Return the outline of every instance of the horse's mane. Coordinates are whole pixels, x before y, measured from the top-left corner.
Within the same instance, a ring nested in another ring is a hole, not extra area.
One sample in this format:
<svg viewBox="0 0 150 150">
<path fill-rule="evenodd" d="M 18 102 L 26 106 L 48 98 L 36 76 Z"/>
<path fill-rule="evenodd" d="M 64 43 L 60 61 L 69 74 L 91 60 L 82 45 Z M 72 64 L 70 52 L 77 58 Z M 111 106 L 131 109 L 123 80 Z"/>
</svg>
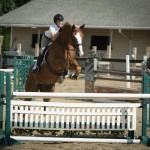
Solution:
<svg viewBox="0 0 150 150">
<path fill-rule="evenodd" d="M 68 21 L 66 22 L 65 22 L 61 28 L 61 30 L 65 29 L 66 28 L 70 28 L 70 30 L 73 24 Z M 59 34 L 55 41 L 58 41 L 60 38 L 60 34 Z"/>
<path fill-rule="evenodd" d="M 62 27 L 63 28 L 66 26 L 72 26 L 72 22 L 71 24 L 68 20 L 67 23 L 66 21 Z"/>
</svg>

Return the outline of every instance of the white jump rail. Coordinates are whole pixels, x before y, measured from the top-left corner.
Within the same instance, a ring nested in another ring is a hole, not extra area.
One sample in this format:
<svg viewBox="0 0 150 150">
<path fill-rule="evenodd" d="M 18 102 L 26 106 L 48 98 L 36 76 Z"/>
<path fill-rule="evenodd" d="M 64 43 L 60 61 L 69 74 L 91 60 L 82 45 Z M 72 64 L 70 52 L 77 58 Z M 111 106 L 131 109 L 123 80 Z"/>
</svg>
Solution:
<svg viewBox="0 0 150 150">
<path fill-rule="evenodd" d="M 0 69 L 0 71 L 5 72 L 14 72 L 14 69 Z"/>
<path fill-rule="evenodd" d="M 141 99 L 139 98 L 144 98 L 148 99 L 150 98 L 150 94 L 142 94 L 138 93 L 134 94 L 130 93 L 126 94 L 128 93 L 60 93 L 54 92 L 56 93 L 42 92 L 13 92 L 13 96 L 17 97 L 26 98 L 38 98 L 36 97 L 41 98 L 81 98 L 85 99 L 90 98 L 113 98 L 115 99 L 120 98 L 125 99 L 130 98 L 130 99 L 134 98 L 133 99 L 137 98 Z"/>
<path fill-rule="evenodd" d="M 51 137 L 37 137 L 21 136 L 11 136 L 11 138 L 22 141 L 31 141 L 29 142 L 33 141 L 48 142 L 90 142 L 95 143 L 99 142 L 106 143 L 119 143 L 134 144 L 139 144 L 140 142 L 140 140 L 138 139 L 108 139 L 92 138 L 67 138 Z"/>
</svg>

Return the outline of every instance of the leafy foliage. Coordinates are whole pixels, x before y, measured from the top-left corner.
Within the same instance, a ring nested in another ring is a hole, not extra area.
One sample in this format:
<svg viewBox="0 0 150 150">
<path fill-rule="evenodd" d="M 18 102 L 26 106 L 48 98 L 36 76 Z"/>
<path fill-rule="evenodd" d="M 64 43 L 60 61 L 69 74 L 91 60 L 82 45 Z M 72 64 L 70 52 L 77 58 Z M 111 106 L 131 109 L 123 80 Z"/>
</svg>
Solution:
<svg viewBox="0 0 150 150">
<path fill-rule="evenodd" d="M 13 0 L 15 4 L 16 9 L 17 8 L 25 4 L 31 0 Z"/>
<path fill-rule="evenodd" d="M 2 14 L 1 15 L 5 14 L 14 9 L 15 9 L 15 2 L 14 4 L 13 0 L 2 0 L 2 13 L 1 11 Z"/>
<path fill-rule="evenodd" d="M 3 51 L 9 50 L 10 46 L 10 28 L 8 27 L 3 27 L 1 32 L 1 36 L 2 34 L 4 36 L 2 48 Z"/>
</svg>

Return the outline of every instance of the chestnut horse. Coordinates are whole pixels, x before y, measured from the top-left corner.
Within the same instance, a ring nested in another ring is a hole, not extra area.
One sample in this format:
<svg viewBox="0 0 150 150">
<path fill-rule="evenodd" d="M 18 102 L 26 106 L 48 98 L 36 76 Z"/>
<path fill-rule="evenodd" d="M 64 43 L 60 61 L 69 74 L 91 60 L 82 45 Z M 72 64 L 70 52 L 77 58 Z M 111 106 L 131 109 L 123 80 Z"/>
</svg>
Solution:
<svg viewBox="0 0 150 150">
<path fill-rule="evenodd" d="M 78 64 L 76 60 L 76 56 L 74 48 L 78 48 L 79 52 L 79 56 L 81 56 L 84 54 L 83 51 L 82 43 L 83 35 L 82 30 L 84 27 L 84 25 L 80 26 L 74 25 L 68 22 L 66 22 L 61 29 L 61 30 L 58 37 L 57 38 L 48 49 L 47 53 L 46 51 L 45 61 L 41 66 L 40 70 L 38 74 L 33 73 L 32 70 L 32 65 L 29 71 L 29 73 L 27 77 L 25 89 L 26 92 L 38 92 L 36 91 L 45 92 L 54 92 L 55 88 L 55 85 L 65 69 L 68 70 L 76 70 L 76 75 L 74 76 L 78 76 L 81 71 L 81 67 Z M 44 101 L 48 101 L 48 99 L 44 99 Z"/>
</svg>

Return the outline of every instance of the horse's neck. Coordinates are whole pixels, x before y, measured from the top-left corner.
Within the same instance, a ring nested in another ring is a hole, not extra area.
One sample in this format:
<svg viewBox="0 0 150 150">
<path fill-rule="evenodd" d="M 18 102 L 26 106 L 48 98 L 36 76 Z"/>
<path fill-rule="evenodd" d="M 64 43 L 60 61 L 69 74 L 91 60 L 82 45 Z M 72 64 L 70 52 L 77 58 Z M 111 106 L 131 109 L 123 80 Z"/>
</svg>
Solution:
<svg viewBox="0 0 150 150">
<path fill-rule="evenodd" d="M 58 42 L 65 47 L 66 47 L 70 44 L 71 40 L 70 33 L 62 34 L 60 32 L 60 34 L 57 39 L 57 43 Z"/>
<path fill-rule="evenodd" d="M 66 47 L 67 46 L 67 42 L 64 41 L 66 40 L 59 38 L 57 38 L 55 42 L 57 43 L 55 44 L 58 44 L 59 46 L 59 43 L 62 47 Z"/>
<path fill-rule="evenodd" d="M 48 50 L 46 56 L 46 61 L 51 64 L 53 61 L 54 60 L 60 58 L 60 54 L 62 56 L 65 52 L 65 50 L 67 46 L 67 45 L 64 44 L 64 42 L 59 40 L 59 38 L 55 40 Z"/>
</svg>

